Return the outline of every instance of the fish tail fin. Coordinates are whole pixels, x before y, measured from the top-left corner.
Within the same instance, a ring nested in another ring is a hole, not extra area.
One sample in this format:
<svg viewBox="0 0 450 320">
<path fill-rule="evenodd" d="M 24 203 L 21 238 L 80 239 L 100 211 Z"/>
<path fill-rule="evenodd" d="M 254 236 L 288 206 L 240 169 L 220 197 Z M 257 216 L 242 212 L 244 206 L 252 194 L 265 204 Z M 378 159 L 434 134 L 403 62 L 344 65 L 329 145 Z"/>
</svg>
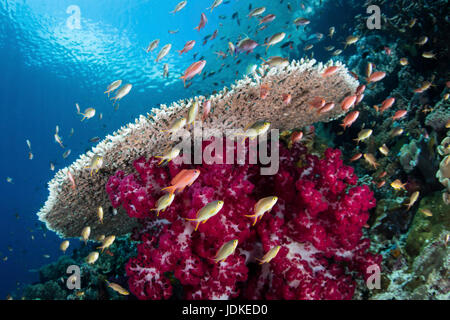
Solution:
<svg viewBox="0 0 450 320">
<path fill-rule="evenodd" d="M 162 156 L 155 156 L 155 158 L 157 158 L 161 159 L 158 164 L 159 165 L 161 165 L 165 160 L 165 158 L 164 160 Z"/>
<path fill-rule="evenodd" d="M 176 186 L 168 186 L 170 187 L 166 187 L 160 190 L 167 190 L 170 194 L 174 194 L 174 193 L 176 190 Z"/>
<path fill-rule="evenodd" d="M 179 54 L 180 56 L 183 52 L 183 50 L 177 50 L 177 51 Z"/>
<path fill-rule="evenodd" d="M 183 80 L 184 88 L 186 85 L 186 76 L 182 76 L 179 78 Z"/>
</svg>

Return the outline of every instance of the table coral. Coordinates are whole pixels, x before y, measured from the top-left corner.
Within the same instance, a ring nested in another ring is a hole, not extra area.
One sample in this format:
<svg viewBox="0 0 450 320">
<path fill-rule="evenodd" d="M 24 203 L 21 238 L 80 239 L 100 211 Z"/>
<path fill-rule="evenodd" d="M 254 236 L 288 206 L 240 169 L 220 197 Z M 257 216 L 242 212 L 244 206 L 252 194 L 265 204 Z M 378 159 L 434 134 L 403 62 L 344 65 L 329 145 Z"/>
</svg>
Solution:
<svg viewBox="0 0 450 320">
<path fill-rule="evenodd" d="M 367 267 L 381 262 L 381 256 L 369 253 L 369 239 L 362 239 L 362 229 L 369 217 L 368 211 L 375 206 L 375 200 L 368 186 L 355 186 L 357 178 L 351 167 L 343 165 L 340 150 L 327 149 L 322 159 L 308 153 L 304 146 L 296 143 L 290 150 L 280 145 L 280 169 L 276 175 L 264 176 L 259 173 L 260 164 L 220 164 L 182 165 L 171 162 L 165 167 L 157 167 L 158 160 L 152 157 L 147 160 L 143 157 L 134 162 L 135 173 L 127 175 L 119 171 L 109 179 L 106 189 L 114 207 L 123 206 L 130 217 L 138 217 L 142 224 L 136 231 L 135 236 L 140 239 L 137 256 L 130 259 L 126 267 L 130 291 L 140 299 L 169 299 L 174 293 L 175 282 L 182 285 L 182 297 L 188 299 L 227 299 L 239 297 L 249 299 L 351 299 L 355 288 L 353 277 L 358 274 L 368 278 Z M 183 169 L 193 167 L 201 171 L 199 178 L 189 187 L 177 194 L 172 204 L 157 217 L 155 212 L 151 210 L 162 193 L 161 189 L 169 185 L 172 178 Z M 185 220 L 194 217 L 197 211 L 206 204 L 215 200 L 224 200 L 224 205 L 221 211 L 194 230 L 196 223 Z M 253 213 L 253 207 L 258 200 L 268 196 L 278 196 L 278 201 L 270 212 L 266 212 L 253 228 L 252 219 L 244 216 Z M 212 259 L 217 251 L 224 243 L 237 238 L 239 242 L 237 250 L 223 262 L 215 263 Z M 271 262 L 259 265 L 255 262 L 277 244 L 282 248 Z M 210 142 L 203 142 L 204 149 Z M 236 154 L 236 144 L 233 148 Z"/>
<path fill-rule="evenodd" d="M 359 84 L 348 72 L 345 66 L 338 62 L 331 61 L 326 64 L 318 63 L 314 60 L 302 60 L 292 61 L 288 66 L 281 68 L 273 68 L 263 65 L 250 77 L 246 77 L 219 92 L 208 97 L 199 96 L 154 108 L 146 115 L 142 115 L 133 123 L 129 123 L 110 135 L 69 166 L 58 171 L 49 183 L 49 196 L 45 204 L 38 214 L 40 220 L 46 223 L 47 228 L 56 232 L 62 237 L 78 237 L 82 229 L 89 224 L 92 238 L 113 232 L 116 236 L 128 233 L 137 225 L 135 219 L 130 219 L 121 209 L 116 213 L 110 205 L 104 187 L 112 172 L 122 170 L 127 174 L 131 172 L 134 160 L 142 156 L 155 156 L 172 145 L 173 141 L 164 131 L 177 119 L 185 115 L 194 101 L 202 103 L 207 100 L 211 102 L 211 112 L 202 124 L 205 134 L 212 130 L 224 132 L 229 129 L 242 129 L 256 120 L 265 119 L 271 123 L 271 127 L 283 130 L 298 128 L 318 122 L 327 122 L 338 118 L 348 111 L 338 108 L 319 114 L 316 109 L 310 107 L 310 101 L 316 97 L 320 97 L 339 106 L 345 97 L 354 92 Z M 91 176 L 88 168 L 95 154 L 103 157 L 103 164 L 101 169 Z M 102 224 L 92 213 L 92 209 L 103 206 L 105 216 Z M 266 99 L 260 99 L 260 88 L 262 84 L 270 84 L 271 88 Z M 323 78 L 322 74 L 326 68 L 333 65 L 339 67 L 337 72 L 331 76 Z M 285 92 L 291 94 L 291 102 L 288 106 L 283 101 L 282 96 Z M 75 189 L 71 188 L 68 172 L 72 175 L 76 185 Z"/>
</svg>

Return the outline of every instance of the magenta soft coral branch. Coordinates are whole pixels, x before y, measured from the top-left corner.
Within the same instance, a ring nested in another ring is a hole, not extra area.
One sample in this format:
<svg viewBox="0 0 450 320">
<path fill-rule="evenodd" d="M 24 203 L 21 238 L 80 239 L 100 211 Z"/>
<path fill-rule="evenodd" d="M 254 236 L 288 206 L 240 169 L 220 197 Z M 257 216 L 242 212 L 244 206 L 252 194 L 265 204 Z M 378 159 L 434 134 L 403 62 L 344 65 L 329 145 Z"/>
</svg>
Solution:
<svg viewBox="0 0 450 320">
<path fill-rule="evenodd" d="M 140 241 L 137 256 L 129 260 L 126 267 L 131 292 L 140 299 L 168 299 L 173 295 L 173 281 L 178 281 L 183 289 L 183 299 L 227 299 L 239 297 L 249 299 L 351 299 L 355 289 L 354 275 L 359 274 L 366 278 L 367 267 L 381 263 L 381 256 L 368 253 L 370 243 L 368 239 L 362 239 L 362 229 L 369 217 L 368 211 L 376 205 L 373 194 L 367 186 L 355 186 L 357 178 L 351 167 L 343 165 L 340 150 L 327 149 L 322 160 L 308 153 L 304 146 L 296 143 L 290 150 L 280 145 L 280 170 L 274 176 L 260 176 L 258 165 L 206 164 L 193 166 L 170 163 L 165 167 L 157 166 L 158 160 L 141 158 L 133 162 L 137 173 L 126 176 L 120 170 L 108 180 L 106 189 L 114 207 L 123 206 L 129 216 L 139 218 L 143 225 L 135 234 Z M 194 184 L 175 196 L 173 203 L 157 218 L 155 211 L 151 211 L 159 197 L 165 194 L 160 190 L 169 185 L 172 178 L 183 169 L 194 167 L 202 172 Z M 195 218 L 196 212 L 208 203 L 216 200 L 224 200 L 224 205 L 220 212 L 203 223 L 194 231 L 196 223 L 187 221 L 186 218 Z M 252 219 L 244 216 L 253 213 L 254 204 L 264 196 L 278 196 L 277 204 L 252 227 Z M 238 248 L 223 262 L 215 263 L 213 258 L 217 251 L 224 243 L 234 239 L 238 239 Z M 272 248 L 279 245 L 281 249 L 269 263 L 259 265 L 256 261 Z"/>
</svg>

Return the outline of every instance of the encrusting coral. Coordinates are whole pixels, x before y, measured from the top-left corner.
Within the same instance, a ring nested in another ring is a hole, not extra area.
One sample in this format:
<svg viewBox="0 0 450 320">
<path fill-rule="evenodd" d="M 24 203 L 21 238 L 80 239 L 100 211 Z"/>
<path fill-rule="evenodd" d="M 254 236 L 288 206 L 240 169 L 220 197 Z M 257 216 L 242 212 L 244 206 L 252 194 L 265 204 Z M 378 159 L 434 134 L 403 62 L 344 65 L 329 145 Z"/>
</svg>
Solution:
<svg viewBox="0 0 450 320">
<path fill-rule="evenodd" d="M 48 228 L 55 231 L 62 237 L 79 237 L 82 229 L 89 224 L 91 228 L 91 237 L 113 233 L 117 235 L 128 233 L 137 225 L 135 219 L 130 219 L 120 208 L 118 212 L 112 208 L 105 190 L 105 185 L 109 178 L 117 169 L 131 174 L 133 161 L 141 156 L 148 157 L 158 155 L 169 147 L 171 143 L 170 137 L 164 132 L 174 120 L 185 115 L 190 105 L 195 101 L 203 102 L 207 99 L 201 95 L 192 99 L 172 103 L 170 106 L 163 105 L 146 116 L 141 115 L 135 122 L 123 127 L 112 135 L 108 136 L 90 151 L 83 155 L 69 167 L 59 170 L 49 184 L 49 196 L 44 206 L 38 214 L 41 221 L 45 222 Z M 241 129 L 257 120 L 268 120 L 271 124 L 271 128 L 286 129 L 300 128 L 313 123 L 330 121 L 348 112 L 340 108 L 340 104 L 346 96 L 354 93 L 358 83 L 338 61 L 333 64 L 339 67 L 334 74 L 324 77 L 322 72 L 334 62 L 324 65 L 313 60 L 302 59 L 282 68 L 262 66 L 253 74 L 253 78 L 247 77 L 226 89 L 208 98 L 212 106 L 211 113 L 204 122 L 203 128 L 223 131 L 227 129 Z M 328 102 L 333 102 L 337 105 L 333 110 L 320 114 L 317 109 L 311 108 L 310 101 L 319 96 Z M 91 175 L 87 167 L 95 155 L 103 156 L 103 164 L 99 171 Z M 269 94 L 264 100 L 260 96 L 261 85 L 270 85 Z M 101 205 L 104 210 L 103 224 L 98 221 L 96 210 Z M 282 96 L 288 93 L 293 97 L 289 105 L 284 102 Z M 69 181 L 69 172 L 73 176 L 76 187 Z"/>
<path fill-rule="evenodd" d="M 169 163 L 165 168 L 157 166 L 158 160 L 153 157 L 147 160 L 143 157 L 133 162 L 136 172 L 128 175 L 119 170 L 110 178 L 106 188 L 114 207 L 123 206 L 129 215 L 140 219 L 143 226 L 134 234 L 141 242 L 138 246 L 138 256 L 130 259 L 126 267 L 130 291 L 140 299 L 169 299 L 174 293 L 174 284 L 182 285 L 182 299 L 226 299 L 238 297 L 249 299 L 351 299 L 356 285 L 351 273 L 362 274 L 366 280 L 371 274 L 367 268 L 381 263 L 381 256 L 368 253 L 370 243 L 368 239 L 362 239 L 362 229 L 369 217 L 368 210 L 375 206 L 373 192 L 366 186 L 354 186 L 357 181 L 353 168 L 343 165 L 340 150 L 327 149 L 322 158 L 309 154 L 303 145 L 295 144 L 288 150 L 280 143 L 280 170 L 273 176 L 259 174 L 260 164 L 215 164 L 190 165 Z M 200 175 L 192 185 L 176 195 L 171 205 L 157 216 L 153 209 L 159 197 L 165 194 L 163 190 L 180 171 L 189 168 L 200 169 Z M 194 229 L 196 224 L 185 219 L 195 219 L 196 212 L 208 203 L 217 200 L 225 201 L 221 211 Z M 253 220 L 247 216 L 254 214 L 253 207 L 260 198 L 278 196 L 277 204 L 252 227 Z M 225 243 L 234 239 L 238 240 L 237 249 L 223 261 L 216 263 L 213 259 L 218 249 Z M 263 255 L 276 246 L 281 246 L 272 263 L 255 264 Z M 226 145 L 223 153 L 227 158 L 230 150 Z M 203 151 L 212 142 L 203 141 Z M 230 153 L 236 156 L 236 143 Z"/>
</svg>

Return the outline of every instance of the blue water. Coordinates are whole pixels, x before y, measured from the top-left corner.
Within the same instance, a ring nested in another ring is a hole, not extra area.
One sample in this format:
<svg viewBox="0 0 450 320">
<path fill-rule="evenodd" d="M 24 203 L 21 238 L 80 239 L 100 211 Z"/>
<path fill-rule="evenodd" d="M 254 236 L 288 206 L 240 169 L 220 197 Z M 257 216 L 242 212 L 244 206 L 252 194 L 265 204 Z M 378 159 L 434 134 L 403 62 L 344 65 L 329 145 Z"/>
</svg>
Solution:
<svg viewBox="0 0 450 320">
<path fill-rule="evenodd" d="M 32 271 L 60 256 L 59 245 L 61 241 L 53 232 L 45 230 L 36 215 L 48 196 L 47 183 L 58 169 L 68 166 L 93 145 L 88 140 L 95 136 L 103 137 L 158 105 L 199 94 L 208 95 L 242 77 L 249 65 L 262 62 L 256 54 L 266 57 L 277 55 L 299 58 L 302 52 L 296 48 L 315 41 L 301 29 L 297 31 L 291 24 L 287 27 L 286 22 L 300 16 L 298 1 L 291 1 L 293 12 L 286 10 L 287 1 L 252 1 L 236 0 L 226 1 L 212 12 L 205 10 L 212 4 L 212 0 L 191 0 L 183 10 L 174 15 L 169 14 L 179 1 L 132 0 L 49 0 L 15 1 L 0 0 L 0 131 L 2 135 L 0 142 L 0 192 L 1 196 L 0 259 L 0 299 L 10 293 L 17 292 L 27 284 L 38 281 L 38 273 Z M 273 47 L 266 56 L 264 47 L 257 48 L 253 54 L 220 59 L 213 52 L 228 50 L 228 41 L 236 42 L 247 34 L 260 43 L 267 37 L 280 30 L 291 32 L 294 49 Z M 355 9 L 348 8 L 337 15 L 330 10 L 321 13 L 314 5 L 320 1 L 305 1 L 309 6 L 301 15 L 308 17 L 317 17 L 308 28 L 324 33 L 325 39 L 329 27 L 355 15 Z M 104 92 L 108 84 L 118 79 L 133 85 L 132 92 L 121 101 L 116 112 Z M 255 36 L 257 21 L 246 17 L 250 3 L 255 7 L 265 5 L 268 12 L 277 14 L 277 19 Z M 217 72 L 210 77 L 196 76 L 189 88 L 184 88 L 179 76 L 193 62 L 203 57 L 208 61 L 203 73 Z M 70 15 L 66 11 L 71 4 L 80 7 L 81 29 L 68 29 L 66 22 Z M 94 107 L 97 113 L 94 118 L 81 122 L 81 116 L 76 114 L 75 102 L 83 109 Z M 169 42 L 173 45 L 169 55 L 156 65 L 154 60 L 161 47 Z M 181 50 L 187 40 L 196 40 L 194 50 L 180 56 L 175 50 Z M 208 19 L 207 27 L 199 32 L 193 29 L 200 22 L 200 12 L 206 12 Z M 143 49 L 155 38 L 161 39 L 159 47 L 148 55 Z M 53 139 L 57 124 L 66 149 L 62 148 Z M 326 61 L 331 56 L 322 49 L 315 52 L 315 59 Z M 216 30 L 220 30 L 217 38 L 203 45 L 204 38 Z M 163 63 L 169 63 L 170 79 L 162 79 Z M 30 140 L 34 159 L 29 160 L 26 139 Z M 230 16 L 238 11 L 240 25 Z M 72 240 L 68 253 L 80 244 Z M 72 154 L 66 159 L 61 156 L 68 148 Z M 50 171 L 50 162 L 55 163 L 56 171 Z M 178 30 L 178 34 L 170 34 L 167 30 Z M 12 177 L 12 184 L 6 181 L 6 177 Z M 74 136 L 68 137 L 73 127 Z M 102 112 L 103 120 L 97 117 Z"/>
</svg>

